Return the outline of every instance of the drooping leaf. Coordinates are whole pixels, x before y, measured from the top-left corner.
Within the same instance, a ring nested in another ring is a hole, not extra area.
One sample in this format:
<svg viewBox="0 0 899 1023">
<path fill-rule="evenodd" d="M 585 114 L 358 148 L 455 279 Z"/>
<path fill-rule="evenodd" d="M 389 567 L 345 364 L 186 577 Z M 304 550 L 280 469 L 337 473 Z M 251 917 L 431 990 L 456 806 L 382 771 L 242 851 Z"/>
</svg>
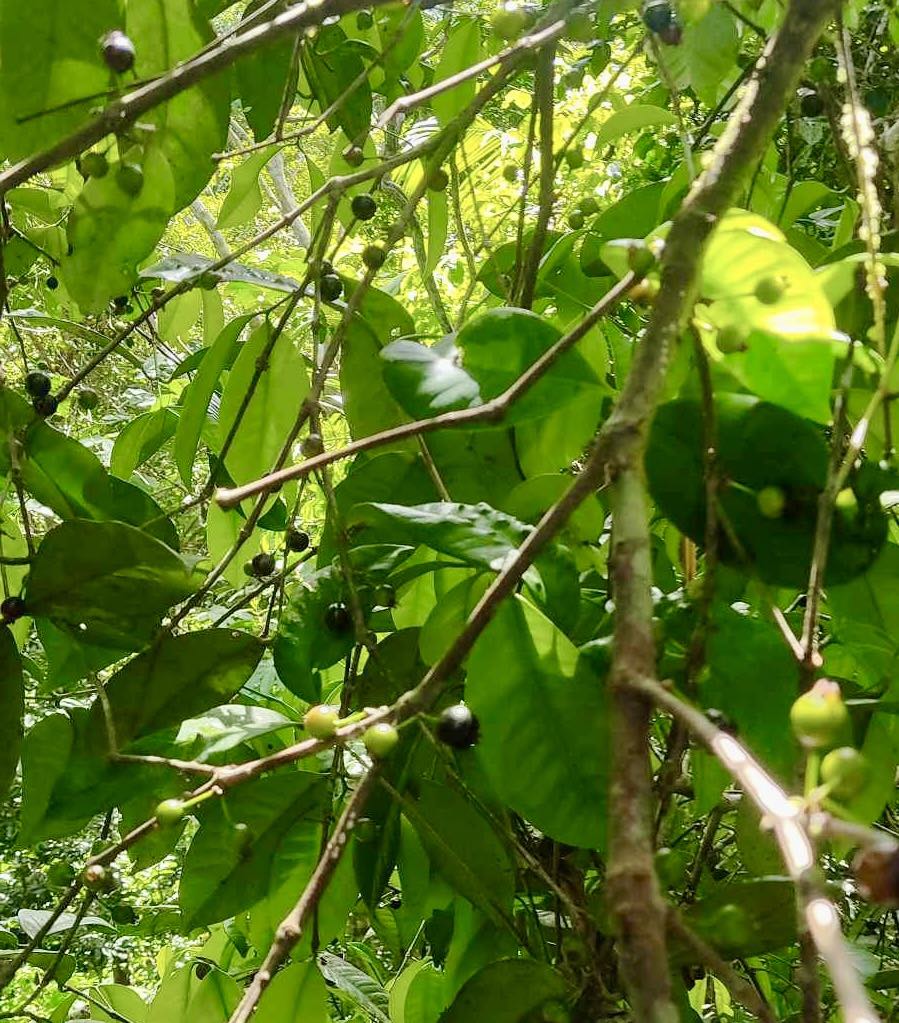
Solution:
<svg viewBox="0 0 899 1023">
<path fill-rule="evenodd" d="M 71 520 L 52 529 L 43 540 L 31 568 L 24 597 L 31 615 L 48 618 L 57 626 L 89 642 L 127 650 L 138 648 L 150 639 L 161 618 L 172 605 L 189 596 L 200 582 L 196 572 L 175 552 L 146 533 L 124 523 Z"/>
<path fill-rule="evenodd" d="M 7 628 L 0 628 L 0 798 L 5 798 L 15 775 L 22 743 L 24 702 L 24 682 L 21 661 L 11 631 Z"/>
<path fill-rule="evenodd" d="M 561 1000 L 566 994 L 566 984 L 560 975 L 547 965 L 533 960 L 518 959 L 498 961 L 487 966 L 472 977 L 461 989 L 449 1007 L 440 1017 L 440 1023 L 471 1023 L 478 1019 L 489 1019 L 498 1023 L 523 1023 L 529 1014 L 550 1002 Z"/>
<path fill-rule="evenodd" d="M 141 465 L 156 453 L 174 434 L 178 425 L 178 416 L 170 408 L 163 408 L 134 417 L 119 434 L 114 445 L 109 468 L 117 476 L 127 479 Z"/>
</svg>

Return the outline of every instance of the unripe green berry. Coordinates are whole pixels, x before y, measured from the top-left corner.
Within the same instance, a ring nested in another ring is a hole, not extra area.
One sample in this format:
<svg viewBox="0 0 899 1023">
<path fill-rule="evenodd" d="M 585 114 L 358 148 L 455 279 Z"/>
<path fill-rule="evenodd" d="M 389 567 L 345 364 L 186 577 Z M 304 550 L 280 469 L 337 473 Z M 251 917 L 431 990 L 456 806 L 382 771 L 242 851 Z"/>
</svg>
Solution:
<svg viewBox="0 0 899 1023">
<path fill-rule="evenodd" d="M 385 722 L 379 722 L 366 730 L 362 736 L 362 740 L 369 754 L 374 758 L 383 758 L 388 756 L 396 745 L 399 738 L 397 730 L 391 725 Z"/>
<path fill-rule="evenodd" d="M 318 739 L 327 739 L 332 737 L 335 733 L 339 719 L 339 707 L 325 704 L 312 707 L 305 714 L 303 720 L 304 727 L 311 737 Z"/>
</svg>

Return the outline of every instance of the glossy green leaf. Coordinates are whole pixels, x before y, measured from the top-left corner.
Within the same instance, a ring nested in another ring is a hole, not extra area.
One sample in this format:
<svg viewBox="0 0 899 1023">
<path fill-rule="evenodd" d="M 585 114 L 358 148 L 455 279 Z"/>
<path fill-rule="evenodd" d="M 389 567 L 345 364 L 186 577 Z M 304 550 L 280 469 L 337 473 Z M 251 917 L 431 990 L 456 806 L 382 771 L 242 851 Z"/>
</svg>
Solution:
<svg viewBox="0 0 899 1023">
<path fill-rule="evenodd" d="M 262 205 L 263 199 L 259 183 L 259 177 L 266 165 L 276 153 L 276 147 L 268 147 L 250 155 L 232 171 L 230 187 L 220 209 L 216 225 L 219 230 L 227 230 L 242 226 L 255 217 Z"/>
<path fill-rule="evenodd" d="M 292 38 L 258 52 L 253 52 L 236 64 L 236 77 L 243 111 L 257 141 L 267 140 L 275 127 L 286 94 L 296 91 L 297 66 L 294 56 L 295 44 Z M 264 0 L 253 0 L 245 9 L 243 19 L 247 20 L 264 6 Z"/>
<path fill-rule="evenodd" d="M 363 74 L 365 68 L 358 44 L 348 39 L 338 25 L 329 25 L 321 30 L 312 42 L 301 49 L 303 68 L 313 94 L 321 110 L 327 110 L 344 92 L 349 93 L 326 121 L 330 128 L 340 127 L 350 140 L 361 140 L 367 134 L 371 120 L 372 104 L 371 90 Z M 364 80 L 349 92 L 349 88 L 362 74 Z"/>
<path fill-rule="evenodd" d="M 162 408 L 135 417 L 119 434 L 114 445 L 110 462 L 110 469 L 116 476 L 127 478 L 141 465 L 155 454 L 174 434 L 178 425 L 178 415 L 169 408 Z"/>
<path fill-rule="evenodd" d="M 190 485 L 194 460 L 211 398 L 224 369 L 233 362 L 240 335 L 252 316 L 244 315 L 231 320 L 221 331 L 201 363 L 194 378 L 186 390 L 182 409 L 178 421 L 174 444 L 175 458 L 184 485 Z"/>
<path fill-rule="evenodd" d="M 381 357 L 386 363 L 383 369 L 384 379 L 392 394 L 406 412 L 414 418 L 425 418 L 455 410 L 475 407 L 483 403 L 478 383 L 460 364 L 460 354 L 457 346 L 450 338 L 430 347 L 408 340 L 395 341 L 381 350 Z"/>
<path fill-rule="evenodd" d="M 388 994 L 378 982 L 363 971 L 339 956 L 329 952 L 323 952 L 319 958 L 319 964 L 326 979 L 340 992 L 348 996 L 350 1002 L 362 1009 L 370 1019 L 374 1019 L 378 1023 L 390 1023 L 386 1014 L 388 1006 Z"/>
<path fill-rule="evenodd" d="M 200 978 L 192 965 L 172 968 L 163 978 L 150 1005 L 145 1023 L 188 1023 L 225 1023 L 239 1003 L 242 991 L 237 981 L 221 970 L 213 969 Z"/>
<path fill-rule="evenodd" d="M 722 954 L 729 958 L 753 956 L 784 947 L 796 939 L 796 915 L 783 912 L 784 902 L 793 896 L 792 883 L 787 879 L 767 878 L 750 881 L 739 881 L 715 886 L 684 914 L 685 923 Z M 689 960 L 693 957 L 681 948 L 675 951 L 676 958 Z"/>
<path fill-rule="evenodd" d="M 122 523 L 72 520 L 56 527 L 44 538 L 32 565 L 24 597 L 31 615 L 50 619 L 54 624 L 91 643 L 133 650 L 150 640 L 163 614 L 174 604 L 190 595 L 200 582 L 197 574 L 182 557 L 148 534 Z"/>
<path fill-rule="evenodd" d="M 480 1019 L 489 1019 L 498 1023 L 524 1023 L 528 1015 L 550 1002 L 561 1000 L 566 994 L 566 984 L 560 975 L 544 963 L 526 959 L 506 959 L 490 964 L 473 976 L 461 989 L 449 1007 L 440 1017 L 440 1023 L 472 1023 Z"/>
<path fill-rule="evenodd" d="M 24 700 L 24 681 L 20 657 L 10 629 L 0 627 L 0 797 L 5 798 L 15 776 L 22 744 Z"/>
<path fill-rule="evenodd" d="M 274 978 L 254 1017 L 258 1023 L 282 1023 L 286 1020 L 301 1020 L 305 1023 L 325 1023 L 329 1020 L 327 989 L 321 974 L 314 963 L 294 963 L 279 972 Z"/>
<path fill-rule="evenodd" d="M 285 330 L 273 341 L 273 326 L 266 321 L 243 345 L 229 374 L 222 396 L 219 414 L 219 438 L 223 443 L 236 422 L 240 424 L 225 458 L 225 464 L 235 483 L 246 482 L 264 474 L 272 468 L 297 418 L 301 406 L 310 388 L 305 362 L 292 337 Z M 264 366 L 248 404 L 241 415 L 241 409 L 257 371 L 258 360 L 263 360 Z"/>
<path fill-rule="evenodd" d="M 98 41 L 109 31 L 120 26 L 118 3 L 114 0 L 99 0 L 91 4 L 72 3 L 67 0 L 49 0 L 39 5 L 24 4 L 13 0 L 4 0 L 0 12 L 0 117 L 4 155 L 14 160 L 46 148 L 71 132 L 82 123 L 90 107 L 84 102 L 68 104 L 103 92 L 109 85 L 109 72 L 102 59 Z"/>
<path fill-rule="evenodd" d="M 502 606 L 473 649 L 468 662 L 466 698 L 482 724 L 478 753 L 499 797 L 551 838 L 573 845 L 601 849 L 606 837 L 606 790 L 609 766 L 606 702 L 602 684 L 567 638 L 529 603 L 520 598 Z"/>
<path fill-rule="evenodd" d="M 220 75 L 209 77 L 143 116 L 143 120 L 155 127 L 154 146 L 160 148 L 170 166 L 174 183 L 173 210 L 181 209 L 192 201 L 210 178 L 215 168 L 212 154 L 224 149 L 230 109 L 230 90 L 227 76 Z M 144 0 L 128 6 L 126 29 L 136 48 L 135 72 L 142 78 L 165 73 L 180 62 L 191 58 L 214 38 L 211 27 L 198 15 L 194 7 L 177 0 Z"/>
<path fill-rule="evenodd" d="M 478 20 L 471 18 L 464 18 L 459 20 L 449 33 L 434 75 L 434 82 L 438 83 L 457 74 L 478 61 L 481 53 L 480 25 Z M 470 78 L 458 85 L 434 97 L 432 104 L 434 112 L 439 122 L 445 125 L 470 103 L 475 93 L 475 80 Z"/>
<path fill-rule="evenodd" d="M 179 893 L 179 903 L 186 921 L 193 927 L 225 919 L 248 908 L 281 882 L 288 871 L 310 873 L 318 854 L 326 788 L 325 778 L 312 774 L 295 772 L 261 779 L 241 786 L 227 796 L 226 809 L 217 801 L 199 810 L 200 826 L 186 855 Z M 249 839 L 244 846 L 235 836 L 234 825 L 237 821 L 249 827 Z"/>
<path fill-rule="evenodd" d="M 490 823 L 458 792 L 436 783 L 423 781 L 419 786 L 419 799 L 403 801 L 403 812 L 413 826 L 433 865 L 456 890 L 493 919 L 501 923 L 508 920 L 514 888 L 514 867 L 503 844 Z"/>
<path fill-rule="evenodd" d="M 175 181 L 166 155 L 155 145 L 145 150 L 140 163 L 144 182 L 138 194 L 130 195 L 121 188 L 118 181 L 119 166 L 114 163 L 107 175 L 101 179 L 91 178 L 86 182 L 67 222 L 67 234 L 70 250 L 61 267 L 62 279 L 71 295 L 85 312 L 98 312 L 115 296 L 127 294 L 138 278 L 138 264 L 150 254 L 160 239 L 176 206 Z"/>
</svg>

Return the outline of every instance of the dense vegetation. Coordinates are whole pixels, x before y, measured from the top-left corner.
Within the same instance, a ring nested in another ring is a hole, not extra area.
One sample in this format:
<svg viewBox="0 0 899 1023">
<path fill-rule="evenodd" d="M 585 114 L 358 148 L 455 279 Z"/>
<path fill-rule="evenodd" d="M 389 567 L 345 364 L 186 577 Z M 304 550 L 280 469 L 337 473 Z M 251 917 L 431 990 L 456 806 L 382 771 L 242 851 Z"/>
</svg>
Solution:
<svg viewBox="0 0 899 1023">
<path fill-rule="evenodd" d="M 896 655 L 899 650 L 899 472 L 895 461 L 899 239 L 899 14 L 891 0 L 550 0 L 545 7 L 477 0 L 309 0 L 0 0 L 0 790 L 0 1019 L 113 1023 L 326 1023 L 549 1023 L 899 1019 Z"/>
</svg>

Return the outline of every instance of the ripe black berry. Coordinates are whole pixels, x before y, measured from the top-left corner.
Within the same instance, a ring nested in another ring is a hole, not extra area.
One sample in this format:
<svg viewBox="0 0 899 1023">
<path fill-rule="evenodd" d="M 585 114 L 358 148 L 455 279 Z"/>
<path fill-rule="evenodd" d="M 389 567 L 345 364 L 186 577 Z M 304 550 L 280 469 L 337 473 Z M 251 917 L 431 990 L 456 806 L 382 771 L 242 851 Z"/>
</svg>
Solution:
<svg viewBox="0 0 899 1023">
<path fill-rule="evenodd" d="M 382 266 L 386 260 L 387 255 L 382 246 L 372 244 L 368 246 L 363 250 L 362 257 L 362 261 L 369 269 L 376 270 Z"/>
<path fill-rule="evenodd" d="M 46 287 L 50 290 L 54 290 L 58 289 L 59 285 L 59 280 L 53 275 L 49 275 L 46 280 Z"/>
<path fill-rule="evenodd" d="M 800 109 L 803 117 L 815 118 L 821 116 L 824 111 L 824 103 L 819 94 L 813 91 L 809 91 L 802 96 L 800 102 Z"/>
<path fill-rule="evenodd" d="M 364 162 L 364 153 L 361 147 L 353 145 L 344 150 L 343 155 L 345 162 L 352 167 L 358 167 Z"/>
<path fill-rule="evenodd" d="M 362 221 L 367 221 L 373 218 L 377 211 L 377 204 L 373 197 L 366 193 L 354 196 L 351 202 L 351 209 L 354 217 Z"/>
<path fill-rule="evenodd" d="M 44 397 L 49 394 L 51 387 L 51 382 L 49 378 L 45 373 L 38 371 L 33 371 L 27 374 L 25 383 L 26 390 L 30 396 L 37 398 Z"/>
<path fill-rule="evenodd" d="M 672 46 L 679 46 L 683 38 L 683 30 L 680 24 L 674 19 L 669 25 L 664 28 L 658 33 L 660 39 L 665 45 Z"/>
<path fill-rule="evenodd" d="M 26 608 L 24 600 L 18 596 L 9 596 L 0 603 L 0 617 L 4 623 L 8 624 L 16 621 L 26 614 Z"/>
<path fill-rule="evenodd" d="M 252 574 L 258 578 L 270 576 L 275 571 L 275 558 L 271 553 L 261 552 L 255 555 L 251 561 Z"/>
<path fill-rule="evenodd" d="M 324 449 L 324 442 L 321 434 L 314 432 L 310 432 L 301 444 L 301 452 L 305 458 L 311 458 L 323 453 Z"/>
<path fill-rule="evenodd" d="M 649 30 L 658 34 L 664 31 L 675 19 L 674 12 L 668 0 L 650 0 L 644 5 L 642 16 L 644 23 Z"/>
<path fill-rule="evenodd" d="M 301 553 L 308 549 L 310 545 L 310 538 L 308 533 L 292 526 L 287 533 L 286 542 L 288 550 L 294 553 Z"/>
<path fill-rule="evenodd" d="M 35 397 L 32 403 L 35 412 L 39 415 L 44 418 L 51 416 L 57 411 L 59 403 L 58 399 L 52 394 L 48 394 L 41 397 Z"/>
<path fill-rule="evenodd" d="M 327 274 L 321 277 L 319 284 L 321 299 L 326 302 L 332 302 L 339 298 L 343 291 L 343 285 L 340 277 L 335 274 Z"/>
<path fill-rule="evenodd" d="M 127 307 L 129 303 L 128 296 L 124 295 L 114 297 L 113 302 L 113 306 L 118 311 L 124 311 Z"/>
<path fill-rule="evenodd" d="M 116 73 L 123 73 L 132 69 L 135 62 L 136 53 L 134 45 L 127 35 L 120 30 L 112 30 L 104 36 L 101 43 L 103 57 L 108 67 Z"/>
<path fill-rule="evenodd" d="M 436 734 L 439 740 L 452 747 L 458 749 L 468 748 L 476 744 L 479 738 L 480 728 L 477 718 L 465 704 L 458 704 L 445 709 L 441 714 L 436 727 Z"/>
<path fill-rule="evenodd" d="M 331 631 L 340 633 L 345 632 L 351 629 L 353 624 L 349 610 L 345 604 L 340 602 L 337 602 L 330 605 L 326 610 L 324 620 L 326 627 Z"/>
</svg>

